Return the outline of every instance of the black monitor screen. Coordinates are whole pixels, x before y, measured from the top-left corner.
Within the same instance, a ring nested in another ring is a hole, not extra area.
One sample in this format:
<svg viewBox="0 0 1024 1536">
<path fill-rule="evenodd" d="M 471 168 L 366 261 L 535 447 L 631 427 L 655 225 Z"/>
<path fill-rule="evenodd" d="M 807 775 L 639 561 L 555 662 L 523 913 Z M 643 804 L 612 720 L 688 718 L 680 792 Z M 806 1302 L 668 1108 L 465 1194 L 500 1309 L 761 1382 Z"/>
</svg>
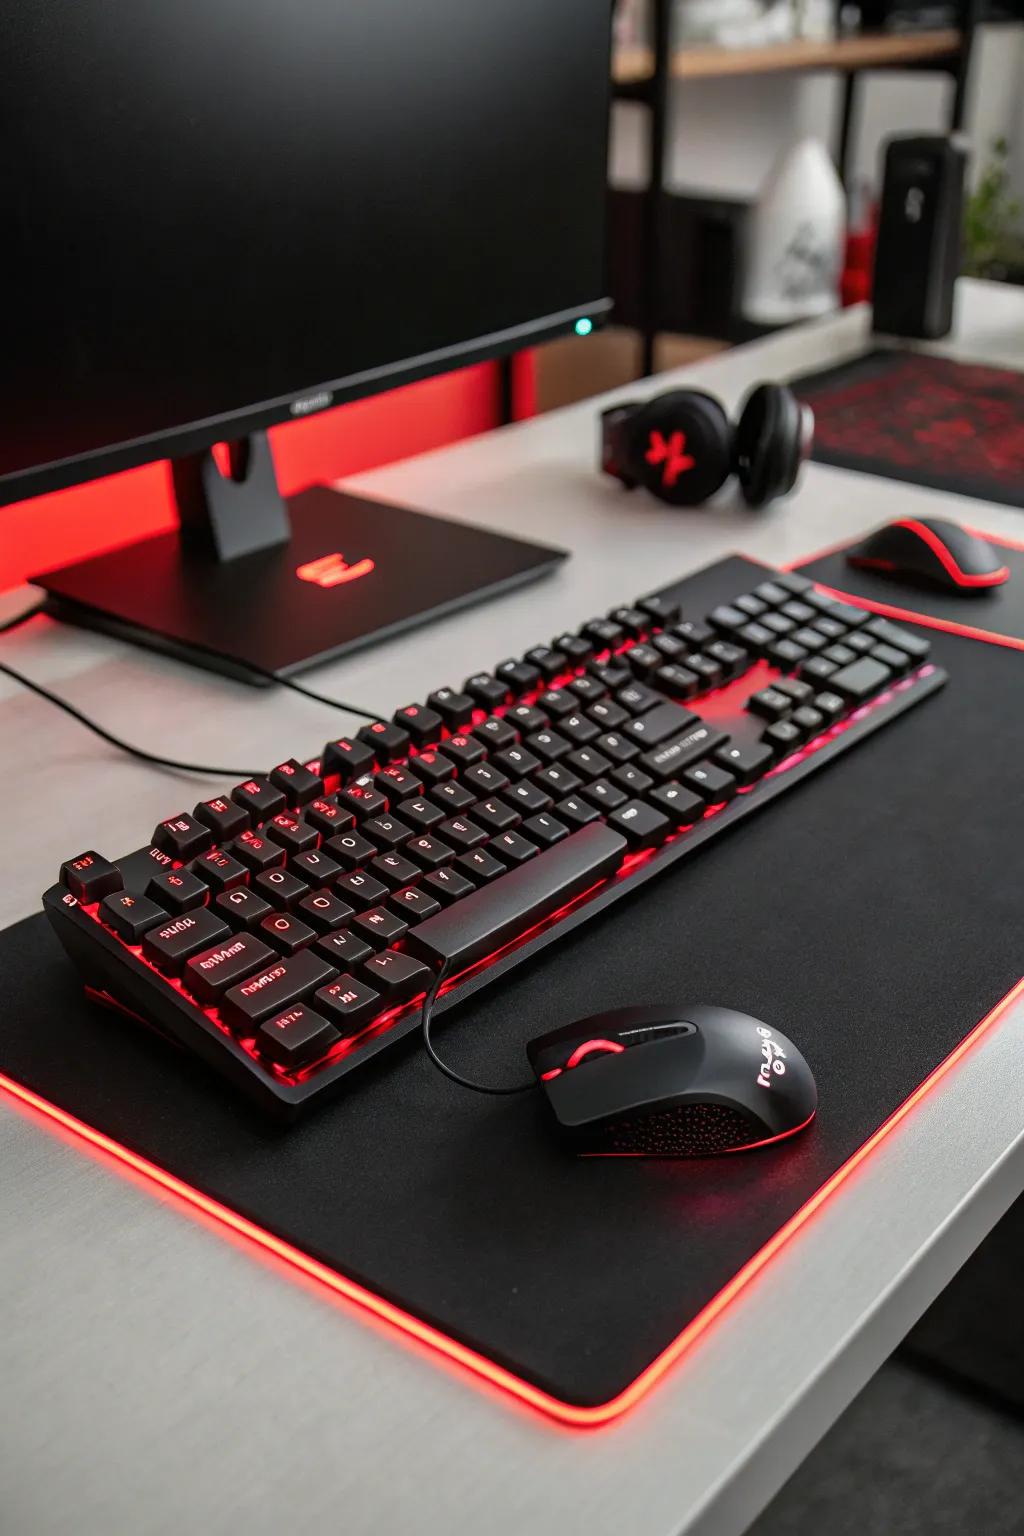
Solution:
<svg viewBox="0 0 1024 1536">
<path fill-rule="evenodd" d="M 607 306 L 603 249 L 610 19 L 610 0 L 73 0 L 13 0 L 5 6 L 0 121 L 0 203 L 6 271 L 0 353 L 0 500 L 7 500 L 231 435 L 452 366 L 558 330 Z"/>
</svg>

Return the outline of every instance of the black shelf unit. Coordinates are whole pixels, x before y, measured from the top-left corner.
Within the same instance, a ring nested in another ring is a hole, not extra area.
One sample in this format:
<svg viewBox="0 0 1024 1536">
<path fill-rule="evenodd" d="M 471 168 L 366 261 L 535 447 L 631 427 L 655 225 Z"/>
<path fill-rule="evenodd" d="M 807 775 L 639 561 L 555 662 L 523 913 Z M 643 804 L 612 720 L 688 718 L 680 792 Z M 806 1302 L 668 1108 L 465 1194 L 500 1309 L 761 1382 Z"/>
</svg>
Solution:
<svg viewBox="0 0 1024 1536">
<path fill-rule="evenodd" d="M 644 78 L 613 83 L 613 97 L 617 100 L 639 102 L 647 108 L 650 176 L 643 198 L 640 280 L 637 302 L 641 343 L 641 377 L 653 374 L 655 340 L 662 329 L 663 301 L 661 282 L 666 201 L 671 197 L 664 185 L 673 52 L 671 37 L 674 0 L 649 0 L 651 20 L 651 69 Z M 893 69 L 950 74 L 955 84 L 949 122 L 950 133 L 963 127 L 967 81 L 976 29 L 985 0 L 960 0 L 958 11 L 959 45 L 951 56 L 913 62 L 905 60 L 842 67 L 844 86 L 840 105 L 837 162 L 843 181 L 847 179 L 858 84 L 863 72 Z M 829 64 L 812 66 L 827 70 Z"/>
</svg>

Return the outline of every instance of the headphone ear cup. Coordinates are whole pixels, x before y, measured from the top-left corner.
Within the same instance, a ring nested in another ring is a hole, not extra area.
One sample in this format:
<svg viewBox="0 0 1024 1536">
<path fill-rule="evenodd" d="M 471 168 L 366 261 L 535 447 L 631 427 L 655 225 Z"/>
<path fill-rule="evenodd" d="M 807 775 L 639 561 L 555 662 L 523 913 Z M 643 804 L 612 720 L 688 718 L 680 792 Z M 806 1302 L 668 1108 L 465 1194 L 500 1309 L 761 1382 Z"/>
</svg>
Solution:
<svg viewBox="0 0 1024 1536">
<path fill-rule="evenodd" d="M 731 471 L 733 459 L 733 430 L 725 409 L 713 396 L 694 390 L 674 390 L 655 397 L 636 412 L 629 424 L 629 475 L 661 500 L 676 507 L 701 504 L 721 488 Z"/>
<path fill-rule="evenodd" d="M 762 508 L 772 501 L 791 492 L 810 447 L 810 427 L 813 421 L 787 386 L 774 383 L 764 383 L 755 387 L 744 402 L 735 433 L 735 468 L 746 503 L 753 508 Z"/>
</svg>

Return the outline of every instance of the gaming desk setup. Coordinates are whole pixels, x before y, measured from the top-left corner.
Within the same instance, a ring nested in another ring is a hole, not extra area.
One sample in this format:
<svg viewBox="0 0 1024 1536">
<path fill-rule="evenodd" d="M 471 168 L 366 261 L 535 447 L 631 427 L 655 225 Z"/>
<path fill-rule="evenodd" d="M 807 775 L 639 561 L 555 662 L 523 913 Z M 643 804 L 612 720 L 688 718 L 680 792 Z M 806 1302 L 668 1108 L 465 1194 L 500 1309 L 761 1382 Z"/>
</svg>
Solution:
<svg viewBox="0 0 1024 1536">
<path fill-rule="evenodd" d="M 282 686 L 336 707 L 338 724 L 325 743 L 286 741 L 270 767 L 224 741 L 224 789 L 193 804 L 180 769 L 155 829 L 124 808 L 122 845 L 69 847 L 35 915 L 0 934 L 8 1002 L 0 1027 L 3 1096 L 97 1148 L 541 1413 L 576 1429 L 615 1420 L 657 1382 L 798 1227 L 1012 998 L 1018 977 L 1020 654 L 1024 646 L 1024 547 L 939 517 L 903 517 L 790 569 L 736 555 L 649 590 L 623 569 L 619 604 L 565 619 L 509 657 L 451 655 L 449 674 L 398 707 L 318 692 L 316 666 L 419 626 L 558 571 L 566 551 L 318 485 L 283 500 L 265 429 L 412 380 L 597 326 L 610 310 L 604 266 L 609 16 L 590 0 L 347 4 L 249 5 L 242 39 L 219 4 L 181 14 L 87 1 L 76 8 L 75 49 L 46 42 L 48 7 L 16 6 L 13 31 L 16 313 L 4 352 L 0 500 L 11 502 L 168 457 L 181 529 L 35 576 L 46 597 L 5 628 L 48 614 L 264 689 L 268 712 Z M 831 391 L 859 399 L 915 353 L 870 353 L 863 379 L 758 383 L 733 421 L 711 394 L 683 387 L 612 402 L 600 414 L 594 488 L 621 481 L 621 518 L 652 497 L 678 511 L 680 542 L 732 475 L 753 522 L 795 489 Z M 477 1097 L 471 1142 L 445 1145 L 452 1095 Z M 836 453 L 859 451 L 840 441 L 846 398 L 821 434 Z M 867 974 L 900 1017 L 855 993 Z M 53 700 L 1 652 L 0 672 Z M 86 107 L 119 73 L 107 112 Z"/>
</svg>

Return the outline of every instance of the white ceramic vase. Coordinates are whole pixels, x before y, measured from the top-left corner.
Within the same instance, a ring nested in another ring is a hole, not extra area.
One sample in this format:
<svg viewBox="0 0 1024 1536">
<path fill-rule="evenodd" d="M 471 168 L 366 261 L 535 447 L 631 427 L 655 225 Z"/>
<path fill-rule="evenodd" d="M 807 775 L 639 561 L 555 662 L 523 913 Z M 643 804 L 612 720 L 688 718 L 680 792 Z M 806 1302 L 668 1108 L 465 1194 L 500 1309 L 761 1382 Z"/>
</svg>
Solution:
<svg viewBox="0 0 1024 1536">
<path fill-rule="evenodd" d="M 829 312 L 839 307 L 839 289 L 845 240 L 845 199 L 842 186 L 826 148 L 818 140 L 808 136 L 786 151 L 770 172 L 749 220 L 743 310 L 745 318 L 759 325 L 781 325 Z"/>
</svg>

